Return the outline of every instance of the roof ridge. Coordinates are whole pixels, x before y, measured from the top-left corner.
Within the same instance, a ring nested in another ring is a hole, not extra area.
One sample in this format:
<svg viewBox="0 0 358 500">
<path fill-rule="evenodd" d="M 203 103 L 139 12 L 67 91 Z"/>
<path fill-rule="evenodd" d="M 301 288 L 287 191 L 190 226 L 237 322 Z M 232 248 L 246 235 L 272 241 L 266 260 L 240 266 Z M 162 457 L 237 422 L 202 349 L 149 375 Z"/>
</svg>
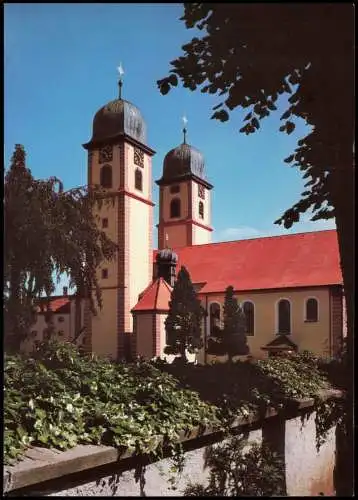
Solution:
<svg viewBox="0 0 358 500">
<path fill-rule="evenodd" d="M 154 304 L 155 308 L 157 307 L 158 299 L 159 290 L 162 278 L 163 277 L 159 277 L 154 284 L 157 282 L 157 284 L 156 288 Z"/>
<path fill-rule="evenodd" d="M 187 246 L 181 247 L 174 247 L 172 251 L 179 251 L 185 248 L 185 249 L 190 248 L 205 247 L 222 244 L 240 243 L 246 241 L 265 239 L 265 240 L 274 238 L 279 239 L 291 237 L 295 237 L 303 235 L 307 235 L 325 232 L 337 232 L 337 229 L 321 229 L 323 230 L 309 231 L 304 231 L 300 233 L 294 233 L 278 235 L 260 236 L 249 238 L 234 240 L 214 242 Z M 153 251 L 159 251 L 159 249 L 153 249 Z"/>
</svg>

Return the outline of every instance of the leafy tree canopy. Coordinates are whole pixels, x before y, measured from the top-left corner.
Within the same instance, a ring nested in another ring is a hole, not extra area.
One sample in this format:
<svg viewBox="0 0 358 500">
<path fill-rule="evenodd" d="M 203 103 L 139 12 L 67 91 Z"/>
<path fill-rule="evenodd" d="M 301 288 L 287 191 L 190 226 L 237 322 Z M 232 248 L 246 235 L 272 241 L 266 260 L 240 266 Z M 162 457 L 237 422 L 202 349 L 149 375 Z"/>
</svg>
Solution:
<svg viewBox="0 0 358 500">
<path fill-rule="evenodd" d="M 95 300 L 101 307 L 101 295 L 96 275 L 96 268 L 105 259 L 114 259 L 117 246 L 104 233 L 98 229 L 93 211 L 94 204 L 102 205 L 103 201 L 99 189 L 78 188 L 64 192 L 62 182 L 54 176 L 47 180 L 36 180 L 26 166 L 26 154 L 22 145 L 17 144 L 11 161 L 11 165 L 5 176 L 4 211 L 5 233 L 4 260 L 5 343 L 7 348 L 18 350 L 22 341 L 27 337 L 30 325 L 35 321 L 34 308 L 36 299 L 43 295 L 50 296 L 55 288 L 54 274 L 57 282 L 63 273 L 67 273 L 70 278 L 70 286 L 76 288 L 76 297 L 89 297 L 93 312 L 95 308 Z M 96 290 L 93 298 L 91 290 Z"/>
<path fill-rule="evenodd" d="M 185 361 L 185 349 L 192 350 L 202 347 L 201 332 L 201 319 L 203 315 L 203 310 L 195 291 L 188 271 L 183 265 L 180 270 L 172 292 L 171 299 L 169 303 L 169 312 L 166 320 L 167 344 L 169 348 L 167 351 L 176 354 L 180 353 L 183 361 Z"/>
<path fill-rule="evenodd" d="M 353 150 L 353 32 L 352 6 L 347 4 L 308 5 L 304 4 L 278 4 L 256 5 L 197 3 L 186 3 L 183 19 L 187 28 L 195 28 L 206 32 L 201 38 L 195 37 L 183 46 L 184 54 L 170 63 L 172 67 L 170 76 L 158 81 L 160 91 L 165 94 L 181 80 L 184 87 L 194 90 L 201 86 L 201 92 L 215 94 L 224 97 L 214 108 L 213 118 L 223 121 L 228 120 L 230 112 L 237 107 L 249 108 L 240 131 L 249 134 L 259 129 L 261 120 L 277 109 L 275 104 L 280 94 L 287 92 L 291 94 L 288 107 L 281 116 L 282 124 L 280 130 L 289 134 L 295 129 L 294 118 L 299 117 L 312 127 L 311 132 L 299 141 L 296 150 L 286 161 L 299 168 L 307 180 L 301 200 L 276 221 L 288 228 L 299 219 L 300 214 L 311 207 L 315 213 L 312 220 L 334 217 L 336 208 L 337 176 L 352 174 Z M 353 185 L 348 183 L 345 196 L 353 200 Z"/>
</svg>

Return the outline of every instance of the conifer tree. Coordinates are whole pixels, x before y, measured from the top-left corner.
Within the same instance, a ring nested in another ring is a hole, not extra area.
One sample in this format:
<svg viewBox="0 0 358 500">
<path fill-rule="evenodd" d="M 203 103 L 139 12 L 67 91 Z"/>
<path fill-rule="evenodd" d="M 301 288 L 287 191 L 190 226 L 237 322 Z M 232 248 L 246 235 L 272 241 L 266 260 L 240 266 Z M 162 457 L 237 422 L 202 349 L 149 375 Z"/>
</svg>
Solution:
<svg viewBox="0 0 358 500">
<path fill-rule="evenodd" d="M 198 348 L 202 348 L 201 329 L 201 321 L 203 314 L 203 310 L 195 291 L 188 271 L 183 265 L 180 270 L 171 295 L 171 300 L 169 304 L 169 312 L 165 323 L 167 336 L 167 345 L 169 349 L 165 349 L 167 353 L 180 354 L 182 362 L 186 362 L 185 350 L 193 351 Z"/>
<path fill-rule="evenodd" d="M 234 355 L 243 355 L 248 354 L 249 350 L 245 330 L 245 316 L 243 310 L 239 305 L 237 299 L 234 295 L 234 290 L 232 286 L 228 286 L 225 291 L 225 296 L 223 313 L 224 317 L 223 340 L 223 346 L 229 357 L 229 361 L 231 362 Z"/>
</svg>

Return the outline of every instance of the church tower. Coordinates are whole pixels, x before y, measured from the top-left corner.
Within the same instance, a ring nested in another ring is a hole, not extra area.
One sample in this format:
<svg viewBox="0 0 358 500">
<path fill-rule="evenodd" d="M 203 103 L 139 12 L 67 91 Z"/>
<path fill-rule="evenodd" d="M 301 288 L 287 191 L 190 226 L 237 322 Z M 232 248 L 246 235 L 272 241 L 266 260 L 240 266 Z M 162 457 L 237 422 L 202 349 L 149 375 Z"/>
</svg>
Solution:
<svg viewBox="0 0 358 500">
<path fill-rule="evenodd" d="M 213 187 L 204 177 L 204 159 L 202 153 L 192 146 L 186 143 L 186 130 L 185 125 L 183 131 L 184 137 L 182 144 L 168 152 L 164 159 L 162 178 L 155 182 L 159 185 L 160 193 L 159 204 L 158 248 L 163 249 L 167 245 L 172 248 L 211 243 L 211 191 Z"/>
<path fill-rule="evenodd" d="M 109 262 L 103 262 L 98 271 L 98 279 L 102 293 L 103 308 L 94 317 L 87 308 L 85 315 L 85 322 L 87 334 L 87 348 L 98 355 L 119 359 L 127 356 L 130 350 L 133 321 L 130 311 L 138 301 L 138 296 L 150 283 L 152 276 L 152 235 L 153 215 L 152 190 L 152 156 L 156 153 L 146 144 L 146 125 L 137 107 L 121 98 L 122 80 L 119 79 L 119 99 L 112 100 L 96 113 L 93 120 L 93 132 L 91 140 L 82 146 L 88 151 L 88 182 L 90 186 L 99 185 L 106 190 L 113 203 L 103 205 L 100 210 L 96 207 L 96 213 L 100 226 L 119 247 L 117 258 Z M 120 77 L 123 71 L 119 67 Z"/>
</svg>

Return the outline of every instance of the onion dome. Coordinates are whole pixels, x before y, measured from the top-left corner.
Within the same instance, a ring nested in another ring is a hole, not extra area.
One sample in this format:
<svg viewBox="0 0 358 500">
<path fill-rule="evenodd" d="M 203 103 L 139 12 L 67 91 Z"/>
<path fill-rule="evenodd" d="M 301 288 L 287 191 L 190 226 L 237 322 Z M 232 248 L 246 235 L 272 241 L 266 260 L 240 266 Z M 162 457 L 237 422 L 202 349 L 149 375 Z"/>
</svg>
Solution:
<svg viewBox="0 0 358 500">
<path fill-rule="evenodd" d="M 164 159 L 163 168 L 163 179 L 168 180 L 172 180 L 192 174 L 200 178 L 204 178 L 204 158 L 201 152 L 192 146 L 182 142 L 182 144 L 168 152 Z"/>
<path fill-rule="evenodd" d="M 117 68 L 120 69 L 119 92 L 118 98 L 109 102 L 100 108 L 96 113 L 93 120 L 92 137 L 88 143 L 82 146 L 86 149 L 93 147 L 112 142 L 121 137 L 125 137 L 132 140 L 137 144 L 144 146 L 144 149 L 151 154 L 156 153 L 146 146 L 147 137 L 146 136 L 146 125 L 139 109 L 129 101 L 122 99 L 122 76 L 123 72 L 122 68 Z"/>
<path fill-rule="evenodd" d="M 186 130 L 185 126 L 183 130 L 184 138 L 183 143 L 168 152 L 164 158 L 163 167 L 163 173 L 161 179 L 155 182 L 159 185 L 166 185 L 188 179 L 194 178 L 209 189 L 213 187 L 205 178 L 205 164 L 203 154 L 196 148 L 186 143 Z M 187 121 L 185 117 L 185 125 Z"/>
<path fill-rule="evenodd" d="M 167 262 L 176 263 L 178 262 L 178 258 L 177 254 L 170 249 L 168 248 L 164 248 L 157 253 L 156 258 L 156 262 L 158 263 Z"/>
<path fill-rule="evenodd" d="M 138 108 L 128 101 L 119 98 L 108 103 L 97 111 L 93 120 L 93 134 L 90 142 L 105 142 L 120 135 L 125 135 L 143 144 L 146 144 L 146 125 L 142 116 Z"/>
</svg>

